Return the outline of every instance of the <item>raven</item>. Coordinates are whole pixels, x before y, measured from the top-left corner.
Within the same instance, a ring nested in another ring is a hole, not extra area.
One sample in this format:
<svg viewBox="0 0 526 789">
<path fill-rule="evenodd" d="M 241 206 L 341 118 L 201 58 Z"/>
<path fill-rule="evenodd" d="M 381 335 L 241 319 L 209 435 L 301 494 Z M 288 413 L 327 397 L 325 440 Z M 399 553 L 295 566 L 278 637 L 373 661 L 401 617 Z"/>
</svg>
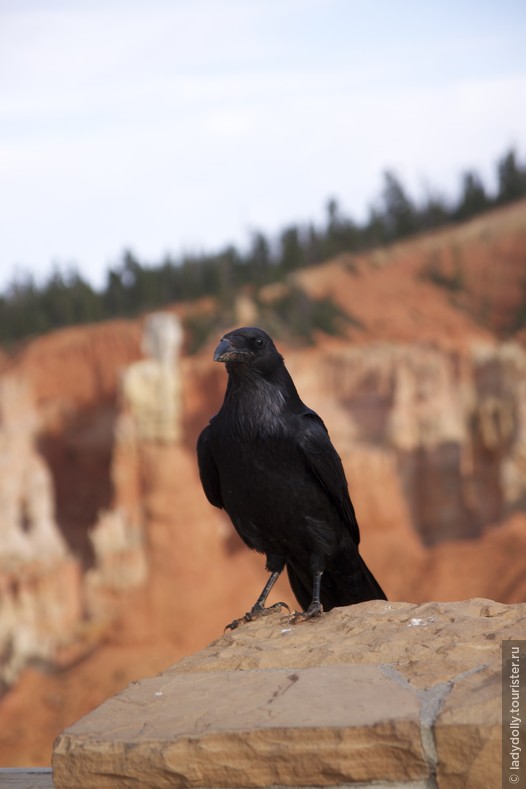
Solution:
<svg viewBox="0 0 526 789">
<path fill-rule="evenodd" d="M 303 610 L 292 615 L 292 621 L 311 618 L 333 608 L 386 597 L 358 551 L 360 535 L 341 460 L 332 444 L 322 419 L 302 402 L 281 356 L 269 335 L 259 328 L 244 327 L 229 332 L 222 338 L 214 352 L 214 361 L 226 363 L 228 379 L 223 405 L 198 437 L 197 448 L 199 472 L 204 491 L 211 504 L 226 511 L 238 533 L 247 546 L 266 556 L 266 568 L 271 574 L 260 596 L 250 611 L 227 626 L 231 628 L 286 605 L 282 602 L 265 609 L 265 600 L 285 565 L 292 589 Z"/>
</svg>

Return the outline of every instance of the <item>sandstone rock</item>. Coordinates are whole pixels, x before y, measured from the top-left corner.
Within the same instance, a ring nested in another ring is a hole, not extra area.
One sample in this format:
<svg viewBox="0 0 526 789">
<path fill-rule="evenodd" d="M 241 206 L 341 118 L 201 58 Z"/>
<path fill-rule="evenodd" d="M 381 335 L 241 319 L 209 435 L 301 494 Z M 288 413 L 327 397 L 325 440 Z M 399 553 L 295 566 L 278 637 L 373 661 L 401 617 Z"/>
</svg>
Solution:
<svg viewBox="0 0 526 789">
<path fill-rule="evenodd" d="M 336 447 L 342 456 L 354 457 L 358 466 L 363 456 L 372 452 L 383 453 L 395 467 L 405 506 L 404 522 L 409 520 L 413 530 L 426 545 L 457 539 L 478 537 L 486 527 L 523 508 L 526 494 L 526 352 L 516 343 L 496 343 L 476 341 L 461 352 L 443 348 L 437 345 L 377 343 L 365 346 L 343 345 L 322 353 L 293 353 L 289 365 L 298 388 L 310 405 L 323 415 Z M 372 490 L 382 490 L 383 469 L 378 476 L 371 467 L 367 485 Z M 359 521 L 367 524 L 366 511 Z M 349 474 L 349 483 L 353 492 L 353 479 Z"/>
<path fill-rule="evenodd" d="M 332 786 L 385 781 L 404 787 L 409 781 L 435 782 L 438 787 L 465 786 L 479 789 L 500 784 L 500 641 L 504 638 L 526 638 L 526 604 L 511 607 L 477 598 L 463 603 L 414 605 L 376 601 L 330 612 L 319 619 L 293 626 L 280 614 L 242 626 L 155 678 L 139 681 L 61 734 L 54 747 L 53 766 L 56 789 L 72 786 L 103 789 L 125 785 L 147 787 L 195 787 Z"/>
<path fill-rule="evenodd" d="M 130 410 L 139 441 L 175 442 L 181 439 L 181 378 L 179 368 L 179 353 L 183 337 L 180 323 L 176 316 L 168 313 L 155 313 L 147 317 L 143 340 L 143 349 L 148 357 L 129 366 L 124 373 L 122 387 L 124 398 Z"/>
<path fill-rule="evenodd" d="M 80 592 L 80 570 L 77 562 L 70 556 L 55 560 L 40 562 L 24 562 L 10 568 L 0 567 L 0 689 L 14 683 L 24 668 L 31 662 L 40 662 L 46 664 L 60 664 L 59 654 L 73 642 L 82 614 L 82 604 Z"/>
<path fill-rule="evenodd" d="M 36 450 L 36 412 L 26 382 L 17 375 L 5 375 L 0 381 L 0 685 L 10 686 L 30 660 L 54 661 L 59 650 L 70 641 L 81 614 L 80 576 L 78 564 L 68 552 L 55 519 L 52 482 L 49 470 Z"/>
<path fill-rule="evenodd" d="M 112 621 L 126 601 L 129 591 L 145 586 L 148 576 L 148 569 L 142 527 L 135 523 L 120 509 L 114 509 L 101 514 L 95 527 L 89 535 L 94 547 L 95 566 L 89 569 L 84 578 L 84 593 L 88 615 L 91 620 L 98 622 Z"/>
<path fill-rule="evenodd" d="M 66 555 L 66 546 L 55 521 L 52 482 L 50 472 L 36 451 L 37 416 L 26 382 L 17 375 L 4 377 L 0 382 L 0 559 L 3 565 L 10 561 L 39 559 L 43 561 Z"/>
<path fill-rule="evenodd" d="M 444 701 L 437 717 L 434 731 L 436 744 L 438 785 L 461 789 L 475 789 L 499 783 L 494 765 L 500 765 L 502 750 L 501 709 L 498 703 L 501 693 L 501 673 L 499 665 L 491 664 L 458 679 Z M 465 736 L 468 730 L 470 737 Z"/>
<path fill-rule="evenodd" d="M 428 599 L 453 600 L 464 594 L 470 596 L 481 595 L 512 603 L 526 601 L 526 514 L 517 514 L 500 525 L 488 529 L 476 540 L 465 540 L 437 545 L 425 552 L 418 567 L 413 567 L 413 573 L 410 577 L 414 590 L 418 589 L 418 598 L 424 600 Z M 384 572 L 392 578 L 397 571 L 386 561 L 383 565 Z M 403 581 L 399 580 L 397 584 L 398 593 L 402 592 Z"/>
<path fill-rule="evenodd" d="M 61 429 L 66 423 L 71 414 L 103 404 L 115 399 L 122 369 L 140 358 L 141 324 L 137 321 L 115 320 L 91 326 L 71 327 L 46 334 L 30 342 L 17 359 L 15 365 L 16 370 L 25 380 L 33 393 L 42 429 Z"/>
</svg>

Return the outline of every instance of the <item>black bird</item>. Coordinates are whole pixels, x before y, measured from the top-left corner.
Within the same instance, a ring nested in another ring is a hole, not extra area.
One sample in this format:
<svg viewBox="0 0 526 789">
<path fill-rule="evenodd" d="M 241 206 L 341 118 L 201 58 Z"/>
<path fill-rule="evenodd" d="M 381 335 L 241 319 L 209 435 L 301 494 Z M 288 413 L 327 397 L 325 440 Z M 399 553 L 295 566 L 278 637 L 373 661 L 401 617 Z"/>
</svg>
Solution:
<svg viewBox="0 0 526 789">
<path fill-rule="evenodd" d="M 266 568 L 272 575 L 249 613 L 227 626 L 232 628 L 285 604 L 265 608 L 265 600 L 285 565 L 292 589 L 304 612 L 293 614 L 293 620 L 308 619 L 330 609 L 373 599 L 386 599 L 385 594 L 359 554 L 359 529 L 340 458 L 332 444 L 322 419 L 302 402 L 290 375 L 270 336 L 260 329 L 243 327 L 227 333 L 221 340 L 214 353 L 214 361 L 227 363 L 228 380 L 223 405 L 200 435 L 197 444 L 199 471 L 204 491 L 211 504 L 226 511 L 245 545 L 266 555 Z"/>
</svg>

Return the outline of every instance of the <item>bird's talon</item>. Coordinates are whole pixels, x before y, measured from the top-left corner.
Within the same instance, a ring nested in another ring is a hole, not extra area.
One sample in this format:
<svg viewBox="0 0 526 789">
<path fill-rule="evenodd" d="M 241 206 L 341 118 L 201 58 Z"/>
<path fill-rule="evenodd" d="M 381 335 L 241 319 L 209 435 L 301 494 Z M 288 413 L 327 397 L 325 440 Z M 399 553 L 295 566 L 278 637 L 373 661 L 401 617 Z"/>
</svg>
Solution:
<svg viewBox="0 0 526 789">
<path fill-rule="evenodd" d="M 237 628 L 245 621 L 245 617 L 241 617 L 243 618 L 236 619 L 234 620 L 230 623 L 225 626 L 224 631 L 229 630 L 233 630 Z"/>
<path fill-rule="evenodd" d="M 264 615 L 271 613 L 277 612 L 281 612 L 281 608 L 286 608 L 290 615 L 290 609 L 289 605 L 284 602 L 278 602 L 264 609 Z"/>
<path fill-rule="evenodd" d="M 277 612 L 281 612 L 281 607 L 286 608 L 290 612 L 290 608 L 285 602 L 278 602 L 268 607 L 260 606 L 255 606 L 241 618 L 233 620 L 233 621 L 225 626 L 224 630 L 226 631 L 227 629 L 234 630 L 242 624 L 248 622 L 253 621 L 261 616 L 266 616 Z"/>
<path fill-rule="evenodd" d="M 321 616 L 323 612 L 323 607 L 320 602 L 316 604 L 311 604 L 308 609 L 304 612 L 296 611 L 290 616 L 289 620 L 289 624 L 295 624 L 302 621 L 306 621 L 315 617 Z"/>
</svg>

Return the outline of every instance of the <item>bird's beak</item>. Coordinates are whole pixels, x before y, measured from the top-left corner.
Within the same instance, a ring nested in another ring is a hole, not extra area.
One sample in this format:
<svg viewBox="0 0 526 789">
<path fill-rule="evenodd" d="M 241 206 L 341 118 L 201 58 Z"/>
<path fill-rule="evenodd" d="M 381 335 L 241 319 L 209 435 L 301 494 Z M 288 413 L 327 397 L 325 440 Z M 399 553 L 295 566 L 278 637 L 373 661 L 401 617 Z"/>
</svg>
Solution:
<svg viewBox="0 0 526 789">
<path fill-rule="evenodd" d="M 229 339 L 223 338 L 215 349 L 213 357 L 214 361 L 221 362 L 241 362 L 245 361 L 252 356 L 251 352 L 245 349 L 235 348 Z"/>
</svg>

